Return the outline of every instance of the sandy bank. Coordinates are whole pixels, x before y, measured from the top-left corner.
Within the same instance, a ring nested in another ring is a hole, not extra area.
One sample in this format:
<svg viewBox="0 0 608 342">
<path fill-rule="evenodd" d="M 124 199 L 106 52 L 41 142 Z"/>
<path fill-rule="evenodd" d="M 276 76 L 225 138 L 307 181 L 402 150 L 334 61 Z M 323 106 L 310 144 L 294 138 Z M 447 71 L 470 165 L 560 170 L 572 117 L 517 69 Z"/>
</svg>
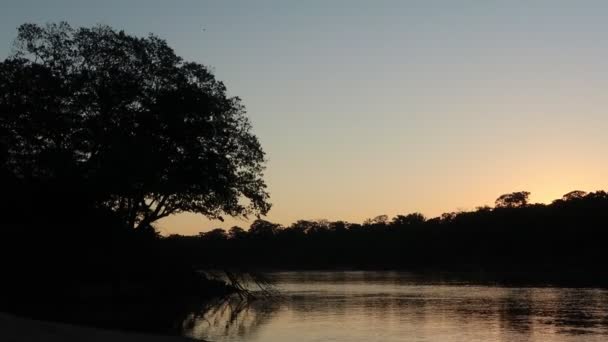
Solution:
<svg viewBox="0 0 608 342">
<path fill-rule="evenodd" d="M 5 342 L 107 342 L 182 342 L 191 342 L 195 340 L 182 337 L 160 336 L 145 334 L 126 332 L 112 331 L 86 327 L 75 326 L 73 325 L 40 321 L 19 317 L 4 313 L 0 313 L 0 341 Z"/>
</svg>

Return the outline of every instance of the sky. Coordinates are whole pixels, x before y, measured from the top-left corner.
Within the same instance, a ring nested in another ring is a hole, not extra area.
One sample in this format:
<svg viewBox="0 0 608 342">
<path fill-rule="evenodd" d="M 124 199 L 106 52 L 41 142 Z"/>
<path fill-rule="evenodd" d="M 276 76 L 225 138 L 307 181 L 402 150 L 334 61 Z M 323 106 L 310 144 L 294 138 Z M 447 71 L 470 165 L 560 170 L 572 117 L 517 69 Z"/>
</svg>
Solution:
<svg viewBox="0 0 608 342">
<path fill-rule="evenodd" d="M 18 25 L 27 22 L 42 23 L 64 20 L 77 27 L 106 24 L 134 35 L 146 35 L 151 32 L 167 40 L 180 57 L 210 66 L 219 80 L 224 81 L 231 95 L 241 97 L 268 159 L 265 175 L 273 207 L 266 219 L 287 225 L 299 219 L 324 219 L 357 222 L 382 214 L 393 215 L 420 212 L 428 217 L 492 204 L 500 194 L 524 190 L 531 191 L 531 202 L 547 203 L 574 189 L 589 191 L 608 188 L 608 95 L 608 1 L 287 1 L 174 1 L 156 0 L 134 1 L 0 0 L 0 59 L 9 56 Z M 197 215 L 181 214 L 164 219 L 158 226 L 162 233 L 194 234 L 216 227 L 249 226 L 248 220 L 209 221 Z"/>
</svg>

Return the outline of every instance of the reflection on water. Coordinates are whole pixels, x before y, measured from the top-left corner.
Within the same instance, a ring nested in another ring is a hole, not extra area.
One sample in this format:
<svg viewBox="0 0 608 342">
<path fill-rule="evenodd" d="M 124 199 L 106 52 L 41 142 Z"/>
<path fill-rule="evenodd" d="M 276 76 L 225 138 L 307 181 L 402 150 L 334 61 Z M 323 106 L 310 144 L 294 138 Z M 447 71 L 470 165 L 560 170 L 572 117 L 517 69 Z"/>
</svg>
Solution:
<svg viewBox="0 0 608 342">
<path fill-rule="evenodd" d="M 209 340 L 239 341 L 245 339 L 249 340 L 250 336 L 253 336 L 258 328 L 266 323 L 280 307 L 280 303 L 278 300 L 250 301 L 245 300 L 237 296 L 234 297 L 221 299 L 207 304 L 203 309 L 196 313 L 190 314 L 183 323 L 183 328 L 187 336 Z"/>
<path fill-rule="evenodd" d="M 235 299 L 214 303 L 195 315 L 189 316 L 184 325 L 186 336 L 213 341 L 476 341 L 608 341 L 608 291 L 603 289 L 542 287 L 506 287 L 491 285 L 478 285 L 464 281 L 428 279 L 407 273 L 391 272 L 286 272 L 271 274 L 283 296 L 276 300 L 260 300 L 247 304 Z"/>
</svg>

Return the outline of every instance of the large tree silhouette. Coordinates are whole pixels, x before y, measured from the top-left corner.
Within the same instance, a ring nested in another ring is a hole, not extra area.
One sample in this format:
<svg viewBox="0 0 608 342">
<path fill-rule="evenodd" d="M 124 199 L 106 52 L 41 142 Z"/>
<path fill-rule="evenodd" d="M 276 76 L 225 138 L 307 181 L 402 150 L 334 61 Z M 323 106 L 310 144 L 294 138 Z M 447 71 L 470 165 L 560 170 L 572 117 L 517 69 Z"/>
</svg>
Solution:
<svg viewBox="0 0 608 342">
<path fill-rule="evenodd" d="M 63 22 L 42 27 L 34 24 L 25 24 L 19 27 L 13 55 L 0 63 L 0 170 L 3 183 L 17 193 L 25 189 L 43 185 L 50 193 L 75 196 L 98 208 L 109 209 L 119 217 L 126 226 L 134 228 L 148 227 L 162 217 L 181 212 L 192 212 L 219 219 L 224 215 L 241 216 L 265 214 L 270 207 L 263 177 L 264 153 L 251 127 L 239 98 L 228 96 L 226 88 L 204 65 L 182 60 L 163 40 L 153 35 L 143 38 L 132 36 L 105 26 L 75 29 Z"/>
</svg>

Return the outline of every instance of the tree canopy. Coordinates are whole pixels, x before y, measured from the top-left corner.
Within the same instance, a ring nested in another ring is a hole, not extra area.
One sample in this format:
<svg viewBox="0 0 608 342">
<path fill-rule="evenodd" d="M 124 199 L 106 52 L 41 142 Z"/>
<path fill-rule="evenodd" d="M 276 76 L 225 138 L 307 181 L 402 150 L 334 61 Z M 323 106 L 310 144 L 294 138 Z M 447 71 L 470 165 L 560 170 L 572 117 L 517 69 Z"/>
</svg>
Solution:
<svg viewBox="0 0 608 342">
<path fill-rule="evenodd" d="M 531 192 L 523 191 L 518 191 L 520 192 L 515 192 L 507 194 L 501 195 L 495 202 L 496 207 L 510 208 L 517 207 L 526 206 L 528 203 L 528 199 Z"/>
<path fill-rule="evenodd" d="M 605 245 L 608 240 L 606 225 L 608 221 L 608 193 L 601 191 L 585 193 L 579 191 L 549 204 L 534 203 L 523 205 L 522 197 L 527 197 L 528 192 L 515 192 L 522 195 L 507 208 L 502 204 L 496 207 L 482 206 L 473 210 L 447 213 L 428 219 L 419 213 L 400 215 L 388 220 L 382 215 L 366 220 L 361 224 L 341 221 L 313 220 L 299 220 L 287 226 L 260 220 L 253 222 L 248 230 L 234 227 L 227 233 L 217 229 L 194 236 L 170 236 L 165 239 L 173 250 L 187 255 L 184 259 L 196 261 L 199 265 L 207 263 L 215 255 L 223 255 L 221 261 L 213 260 L 213 266 L 224 265 L 228 267 L 252 267 L 286 269 L 350 269 L 459 270 L 512 272 L 529 271 L 558 271 L 559 277 L 570 271 L 582 272 L 586 274 L 597 271 L 604 272 L 606 261 Z M 601 278 L 591 276 L 585 279 L 595 283 Z"/>
<path fill-rule="evenodd" d="M 103 25 L 76 29 L 63 22 L 42 27 L 35 24 L 24 24 L 19 27 L 13 55 L 0 63 L 0 172 L 3 183 L 17 193 L 34 184 L 44 184 L 45 188 L 58 196 L 72 195 L 113 212 L 130 228 L 146 227 L 162 217 L 181 212 L 192 212 L 219 219 L 224 215 L 239 216 L 266 214 L 270 208 L 263 174 L 265 159 L 260 143 L 253 133 L 240 98 L 228 96 L 226 87 L 203 65 L 181 59 L 165 41 L 152 34 L 141 39 Z"/>
</svg>

